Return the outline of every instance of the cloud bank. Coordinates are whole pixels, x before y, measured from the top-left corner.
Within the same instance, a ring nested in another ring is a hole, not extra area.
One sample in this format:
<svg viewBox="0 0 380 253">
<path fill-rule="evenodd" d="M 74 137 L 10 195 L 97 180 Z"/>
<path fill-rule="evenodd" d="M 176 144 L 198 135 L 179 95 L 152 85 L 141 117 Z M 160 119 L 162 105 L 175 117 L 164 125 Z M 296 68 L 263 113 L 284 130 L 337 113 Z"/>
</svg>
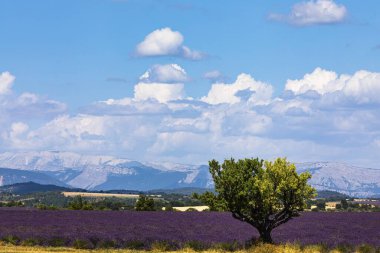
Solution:
<svg viewBox="0 0 380 253">
<path fill-rule="evenodd" d="M 133 96 L 120 99 L 110 99 L 95 102 L 73 115 L 67 113 L 62 103 L 41 98 L 34 94 L 13 94 L 11 89 L 14 78 L 10 78 L 11 74 L 2 74 L 1 84 L 10 88 L 7 93 L 1 95 L 0 141 L 2 150 L 65 150 L 86 153 L 115 155 L 140 160 L 156 161 L 161 160 L 185 163 L 204 163 L 213 158 L 220 159 L 232 157 L 259 157 L 270 159 L 279 156 L 286 156 L 293 161 L 316 161 L 325 160 L 350 162 L 356 164 L 376 167 L 380 150 L 380 99 L 380 73 L 361 70 L 351 74 L 339 74 L 333 71 L 319 68 L 294 80 L 287 80 L 279 96 L 274 96 L 274 89 L 272 85 L 258 80 L 246 73 L 240 73 L 232 83 L 216 82 L 205 96 L 196 98 L 186 96 L 186 86 L 190 78 L 181 66 L 174 64 L 168 65 L 155 65 L 142 74 L 135 86 Z M 40 124 L 33 124 L 36 117 L 41 120 Z"/>
</svg>

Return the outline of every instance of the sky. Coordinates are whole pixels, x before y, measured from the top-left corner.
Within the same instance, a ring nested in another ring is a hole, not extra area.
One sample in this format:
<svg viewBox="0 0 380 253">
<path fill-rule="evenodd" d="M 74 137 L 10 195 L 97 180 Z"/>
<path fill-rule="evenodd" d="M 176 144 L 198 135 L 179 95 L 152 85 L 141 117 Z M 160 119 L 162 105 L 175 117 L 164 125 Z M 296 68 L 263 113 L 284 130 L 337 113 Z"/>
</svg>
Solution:
<svg viewBox="0 0 380 253">
<path fill-rule="evenodd" d="M 376 0 L 357 1 L 353 0 L 266 0 L 207 0 L 180 1 L 172 0 L 74 0 L 50 1 L 0 0 L 0 152 L 57 150 L 100 155 L 110 155 L 142 161 L 168 161 L 193 164 L 203 164 L 212 159 L 255 157 L 266 159 L 285 157 L 294 162 L 319 161 L 335 161 L 380 169 L 380 35 L 380 2 Z"/>
</svg>

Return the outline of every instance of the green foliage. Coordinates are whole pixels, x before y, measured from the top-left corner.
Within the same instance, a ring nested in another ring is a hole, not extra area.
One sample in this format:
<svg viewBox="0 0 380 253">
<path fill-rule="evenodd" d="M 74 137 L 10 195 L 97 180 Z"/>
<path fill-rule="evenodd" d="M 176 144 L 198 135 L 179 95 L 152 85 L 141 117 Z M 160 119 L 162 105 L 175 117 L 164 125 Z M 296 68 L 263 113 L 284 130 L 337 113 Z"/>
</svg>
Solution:
<svg viewBox="0 0 380 253">
<path fill-rule="evenodd" d="M 3 241 L 10 244 L 14 245 L 18 245 L 20 242 L 20 238 L 16 236 L 12 235 L 6 235 L 8 236 L 4 236 L 2 239 L 2 241 Z"/>
<path fill-rule="evenodd" d="M 21 243 L 22 246 L 34 246 L 41 245 L 43 244 L 43 240 L 38 238 L 28 238 L 24 240 Z"/>
<path fill-rule="evenodd" d="M 104 240 L 103 242 L 103 240 L 99 242 L 98 245 L 99 248 L 103 248 L 107 249 L 111 248 L 115 248 L 117 244 L 115 240 Z"/>
<path fill-rule="evenodd" d="M 198 241 L 189 241 L 185 243 L 184 244 L 182 248 L 185 249 L 191 249 L 195 251 L 204 251 L 208 249 L 209 247 L 209 246 L 202 242 Z"/>
<path fill-rule="evenodd" d="M 312 176 L 308 173 L 297 174 L 295 165 L 290 163 L 284 158 L 279 158 L 272 162 L 257 159 L 244 159 L 236 161 L 233 159 L 227 160 L 221 165 L 215 160 L 209 161 L 210 172 L 213 178 L 217 195 L 209 192 L 199 196 L 205 203 L 213 207 L 224 207 L 233 214 L 235 218 L 248 223 L 255 227 L 259 231 L 261 240 L 265 242 L 272 242 L 270 233 L 273 229 L 299 215 L 299 212 L 306 208 L 306 201 L 315 195 L 315 189 L 308 185 L 308 181 Z"/>
<path fill-rule="evenodd" d="M 231 252 L 238 251 L 241 247 L 237 241 L 233 241 L 235 242 L 228 242 L 218 243 L 214 244 L 212 248 L 217 249 L 215 250 L 229 251 Z"/>
<path fill-rule="evenodd" d="M 94 247 L 95 246 L 91 245 L 91 242 L 85 240 L 77 239 L 73 241 L 72 246 L 77 249 L 90 249 Z"/>
<path fill-rule="evenodd" d="M 316 204 L 316 205 L 319 211 L 320 210 L 325 210 L 326 206 L 326 203 L 322 200 L 318 200 Z"/>
<path fill-rule="evenodd" d="M 196 193 L 193 194 L 193 198 L 200 200 L 201 202 L 206 204 L 209 206 L 209 210 L 212 211 L 227 211 L 228 209 L 226 203 L 222 197 L 221 195 L 215 195 L 214 193 L 210 192 L 205 192 L 205 193 L 200 195 Z"/>
<path fill-rule="evenodd" d="M 166 205 L 164 210 L 167 211 L 174 211 L 173 207 L 169 204 L 167 205 Z"/>
<path fill-rule="evenodd" d="M 75 197 L 74 197 L 72 201 L 70 202 L 69 203 L 69 209 L 74 210 L 92 210 L 94 209 L 92 205 L 93 204 L 88 203 L 88 201 L 83 200 L 83 198 L 79 195 Z"/>
<path fill-rule="evenodd" d="M 129 199 L 120 199 L 113 197 L 112 198 L 108 198 L 97 200 L 93 200 L 95 201 L 91 203 L 94 209 L 97 210 L 111 210 L 115 211 L 122 210 L 128 210 L 133 209 L 135 204 L 133 200 Z"/>
<path fill-rule="evenodd" d="M 47 244 L 50 246 L 55 247 L 63 247 L 65 244 L 65 239 L 58 237 L 52 237 L 54 238 L 50 238 Z"/>
<path fill-rule="evenodd" d="M 153 198 L 149 197 L 145 195 L 140 195 L 136 203 L 135 210 L 138 211 L 155 211 L 154 202 Z"/>
<path fill-rule="evenodd" d="M 11 200 L 3 203 L 0 202 L 0 207 L 23 207 L 24 205 L 24 203 L 20 201 Z"/>
<path fill-rule="evenodd" d="M 348 204 L 347 200 L 343 199 L 342 201 L 341 199 L 341 206 L 343 209 L 347 209 L 349 205 Z"/>
<path fill-rule="evenodd" d="M 154 241 L 151 245 L 151 250 L 154 251 L 163 252 L 168 251 L 175 250 L 173 246 L 169 242 L 165 241 Z"/>
<path fill-rule="evenodd" d="M 144 242 L 137 240 L 133 240 L 131 241 L 127 241 L 125 244 L 125 248 L 135 250 L 139 250 L 144 249 L 145 245 Z"/>
<path fill-rule="evenodd" d="M 37 209 L 42 210 L 58 210 L 58 208 L 56 206 L 52 205 L 48 206 L 44 204 L 37 204 L 36 207 Z"/>
</svg>

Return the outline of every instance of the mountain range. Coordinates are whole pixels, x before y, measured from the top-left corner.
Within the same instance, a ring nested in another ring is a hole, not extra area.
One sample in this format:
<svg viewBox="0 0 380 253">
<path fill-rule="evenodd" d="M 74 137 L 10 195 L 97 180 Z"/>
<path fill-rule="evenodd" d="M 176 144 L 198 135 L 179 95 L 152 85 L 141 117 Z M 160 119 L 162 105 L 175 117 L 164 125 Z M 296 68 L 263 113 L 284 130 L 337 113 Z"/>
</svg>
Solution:
<svg viewBox="0 0 380 253">
<path fill-rule="evenodd" d="M 165 162 L 160 163 L 150 162 L 141 162 L 109 156 L 84 155 L 68 152 L 43 151 L 41 152 L 20 152 L 16 153 L 8 152 L 0 154 L 0 186 L 31 181 L 42 184 L 52 184 L 64 187 L 71 187 L 92 190 L 102 190 L 123 189 L 145 191 L 155 189 L 173 189 L 186 187 L 213 188 L 213 182 L 207 165 L 188 165 Z M 299 172 L 308 171 L 313 175 L 309 183 L 318 190 L 330 190 L 358 197 L 380 197 L 380 170 L 351 166 L 343 163 L 323 162 L 314 162 L 312 163 L 299 163 L 295 165 Z"/>
</svg>

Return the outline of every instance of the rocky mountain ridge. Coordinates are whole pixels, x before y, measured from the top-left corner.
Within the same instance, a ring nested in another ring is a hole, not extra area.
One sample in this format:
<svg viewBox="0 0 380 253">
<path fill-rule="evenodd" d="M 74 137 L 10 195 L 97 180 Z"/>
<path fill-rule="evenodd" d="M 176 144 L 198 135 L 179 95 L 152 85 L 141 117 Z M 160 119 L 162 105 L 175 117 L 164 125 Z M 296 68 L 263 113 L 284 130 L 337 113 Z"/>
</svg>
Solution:
<svg viewBox="0 0 380 253">
<path fill-rule="evenodd" d="M 186 187 L 213 188 L 213 183 L 207 165 L 190 165 L 165 162 L 151 162 L 147 163 L 109 156 L 80 155 L 76 153 L 66 152 L 42 151 L 44 152 L 25 152 L 13 153 L 9 152 L 0 154 L 0 169 L 0 185 L 4 185 L 37 180 L 39 183 L 54 184 L 92 190 L 106 190 L 117 189 L 140 190 L 144 191 L 154 189 L 172 189 Z M 367 197 L 380 196 L 380 170 L 353 166 L 342 163 L 326 162 L 315 162 L 311 163 L 296 163 L 298 172 L 308 171 L 313 175 L 310 184 L 319 190 L 329 190 L 359 197 Z"/>
</svg>

